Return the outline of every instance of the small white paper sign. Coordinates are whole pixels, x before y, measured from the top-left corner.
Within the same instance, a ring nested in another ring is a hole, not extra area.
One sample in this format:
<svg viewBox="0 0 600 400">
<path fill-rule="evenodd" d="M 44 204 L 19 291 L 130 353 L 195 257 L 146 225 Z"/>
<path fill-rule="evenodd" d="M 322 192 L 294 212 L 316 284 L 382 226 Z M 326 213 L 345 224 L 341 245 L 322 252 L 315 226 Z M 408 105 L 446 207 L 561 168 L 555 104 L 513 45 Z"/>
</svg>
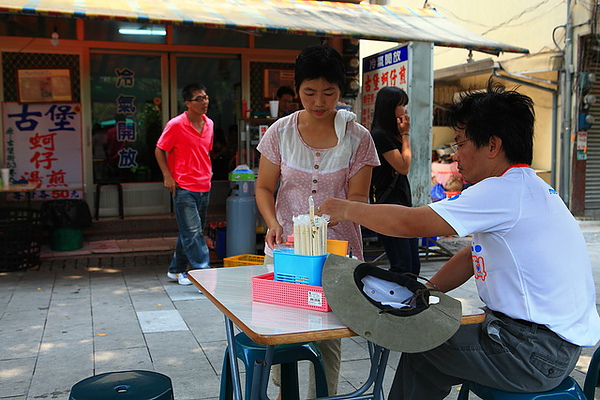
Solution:
<svg viewBox="0 0 600 400">
<path fill-rule="evenodd" d="M 319 306 L 319 307 L 323 306 L 323 294 L 318 292 L 309 291 L 307 292 L 308 298 L 308 305 L 315 306 Z"/>
</svg>

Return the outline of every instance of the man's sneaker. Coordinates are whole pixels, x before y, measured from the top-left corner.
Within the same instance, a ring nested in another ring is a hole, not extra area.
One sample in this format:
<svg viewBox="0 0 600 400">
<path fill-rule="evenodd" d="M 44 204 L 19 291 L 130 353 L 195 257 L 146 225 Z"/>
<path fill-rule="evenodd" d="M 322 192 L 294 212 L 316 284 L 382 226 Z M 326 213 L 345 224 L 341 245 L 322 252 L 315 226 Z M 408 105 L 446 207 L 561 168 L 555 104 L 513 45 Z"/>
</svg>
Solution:
<svg viewBox="0 0 600 400">
<path fill-rule="evenodd" d="M 181 285 L 192 285 L 192 282 L 188 279 L 186 271 L 182 273 L 178 274 L 178 283 Z"/>
<path fill-rule="evenodd" d="M 182 273 L 173 273 L 169 272 L 168 271 L 167 276 L 171 281 L 176 281 L 181 285 L 192 285 L 192 282 L 188 279 L 187 275 L 188 274 L 184 272 Z"/>
<path fill-rule="evenodd" d="M 167 275 L 168 278 L 172 281 L 178 281 L 178 275 L 180 274 L 168 272 Z"/>
</svg>

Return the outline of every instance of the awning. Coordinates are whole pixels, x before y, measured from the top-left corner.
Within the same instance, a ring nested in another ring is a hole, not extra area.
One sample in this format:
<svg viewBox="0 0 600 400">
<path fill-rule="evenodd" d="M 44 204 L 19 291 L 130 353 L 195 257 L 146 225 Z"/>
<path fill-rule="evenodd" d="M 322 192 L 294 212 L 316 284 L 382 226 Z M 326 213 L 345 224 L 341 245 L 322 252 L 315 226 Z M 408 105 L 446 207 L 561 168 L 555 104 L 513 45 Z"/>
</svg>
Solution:
<svg viewBox="0 0 600 400">
<path fill-rule="evenodd" d="M 438 46 L 467 48 L 497 55 L 502 52 L 529 53 L 526 49 L 495 41 L 470 31 L 448 20 L 434 10 L 350 3 L 297 0 L 136 0 L 118 1 L 96 0 L 0 0 L 0 12 L 96 19 L 124 20 L 145 23 L 176 24 L 188 24 L 214 28 L 226 28 L 252 32 L 265 32 L 380 40 L 396 42 L 416 41 L 431 42 Z"/>
</svg>

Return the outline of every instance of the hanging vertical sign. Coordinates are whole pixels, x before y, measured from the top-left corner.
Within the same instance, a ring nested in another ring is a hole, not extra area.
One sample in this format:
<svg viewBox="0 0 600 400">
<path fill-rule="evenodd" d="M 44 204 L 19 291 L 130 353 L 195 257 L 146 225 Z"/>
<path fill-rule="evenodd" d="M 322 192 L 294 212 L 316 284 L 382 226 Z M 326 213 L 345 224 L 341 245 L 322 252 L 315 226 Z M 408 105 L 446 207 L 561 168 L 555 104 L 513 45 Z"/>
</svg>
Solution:
<svg viewBox="0 0 600 400">
<path fill-rule="evenodd" d="M 577 133 L 576 152 L 576 159 L 579 161 L 583 160 L 587 160 L 587 156 L 588 144 L 587 146 L 588 138 L 588 132 L 586 131 L 578 131 Z"/>
<path fill-rule="evenodd" d="M 408 63 L 409 58 L 408 43 L 365 58 L 363 60 L 362 89 L 362 115 L 361 124 L 370 130 L 377 92 L 383 87 L 390 86 L 395 86 L 407 91 Z"/>
<path fill-rule="evenodd" d="M 15 102 L 4 102 L 2 106 L 4 137 L 5 166 L 10 169 L 12 180 L 41 181 L 40 189 L 30 195 L 32 200 L 73 199 L 83 199 L 83 176 L 81 130 L 81 106 L 77 103 L 20 104 Z M 25 195 L 21 193 L 14 193 L 7 196 L 8 201 L 18 201 L 24 199 Z"/>
</svg>

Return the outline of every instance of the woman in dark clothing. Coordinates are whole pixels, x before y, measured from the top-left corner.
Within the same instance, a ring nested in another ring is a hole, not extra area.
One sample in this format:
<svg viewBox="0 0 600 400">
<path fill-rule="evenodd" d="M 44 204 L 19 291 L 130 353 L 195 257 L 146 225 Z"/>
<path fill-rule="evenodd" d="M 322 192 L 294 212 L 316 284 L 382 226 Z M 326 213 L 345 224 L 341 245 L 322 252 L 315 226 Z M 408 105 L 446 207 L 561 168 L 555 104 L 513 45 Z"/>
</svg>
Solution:
<svg viewBox="0 0 600 400">
<path fill-rule="evenodd" d="M 373 169 L 372 177 L 371 198 L 371 203 L 398 204 L 412 207 L 411 191 L 407 175 L 409 171 L 411 162 L 410 135 L 410 119 L 406 112 L 405 108 L 409 100 L 405 91 L 396 87 L 384 87 L 377 94 L 374 110 L 371 132 L 381 164 Z M 399 273 L 408 272 L 419 274 L 420 266 L 418 238 L 398 238 L 378 234 L 379 239 L 383 246 L 390 262 L 390 270 Z"/>
</svg>

